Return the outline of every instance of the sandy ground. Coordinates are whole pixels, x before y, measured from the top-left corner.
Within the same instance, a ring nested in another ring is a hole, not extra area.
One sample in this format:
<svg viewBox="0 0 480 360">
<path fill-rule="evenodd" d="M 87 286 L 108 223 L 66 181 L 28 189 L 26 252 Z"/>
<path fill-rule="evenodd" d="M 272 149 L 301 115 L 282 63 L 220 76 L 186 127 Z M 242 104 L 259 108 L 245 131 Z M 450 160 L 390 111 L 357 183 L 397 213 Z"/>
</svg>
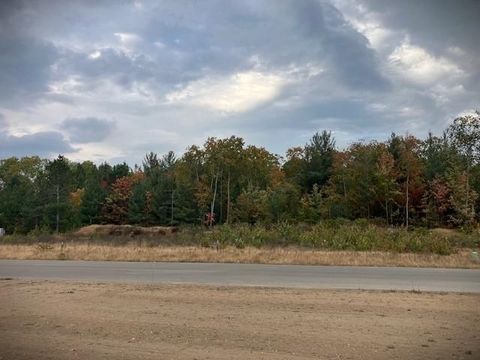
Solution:
<svg viewBox="0 0 480 360">
<path fill-rule="evenodd" d="M 387 266 L 431 267 L 454 268 L 480 268 L 480 260 L 477 255 L 472 256 L 472 251 L 468 249 L 463 249 L 453 254 L 445 256 L 433 254 L 398 253 L 376 252 L 337 251 L 311 250 L 293 247 L 279 248 L 260 248 L 247 247 L 241 250 L 231 246 L 220 250 L 195 246 L 159 246 L 151 247 L 143 245 L 129 244 L 118 246 L 83 243 L 20 245 L 0 244 L 0 259 L 39 260 L 99 260 L 132 261 L 163 261 L 186 262 L 217 262 L 240 263 L 281 264 L 321 265 Z"/>
<path fill-rule="evenodd" d="M 480 359 L 480 295 L 399 292 L 335 291 L 252 288 L 236 288 L 172 285 L 135 285 L 21 281 L 2 279 L 0 283 L 0 359 Z"/>
</svg>

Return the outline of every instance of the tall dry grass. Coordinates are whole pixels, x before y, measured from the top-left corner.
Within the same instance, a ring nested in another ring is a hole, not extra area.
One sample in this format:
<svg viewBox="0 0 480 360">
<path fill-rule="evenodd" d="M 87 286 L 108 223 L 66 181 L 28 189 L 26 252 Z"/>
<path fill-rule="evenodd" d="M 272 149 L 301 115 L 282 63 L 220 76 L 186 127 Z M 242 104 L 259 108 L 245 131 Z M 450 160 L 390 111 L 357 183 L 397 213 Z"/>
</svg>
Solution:
<svg viewBox="0 0 480 360">
<path fill-rule="evenodd" d="M 153 247 L 130 244 L 119 246 L 104 244 L 70 243 L 64 245 L 56 243 L 52 244 L 0 244 L 0 259 L 89 260 L 132 261 L 204 262 L 249 263 L 272 264 L 334 265 L 384 266 L 435 267 L 458 268 L 480 268 L 480 263 L 474 258 L 469 250 L 462 250 L 454 254 L 446 255 L 407 253 L 394 253 L 374 251 L 370 252 L 310 250 L 292 247 L 280 248 L 264 248 L 246 247 L 241 249 L 231 246 L 220 249 L 208 248 L 196 246 L 159 246 Z"/>
</svg>

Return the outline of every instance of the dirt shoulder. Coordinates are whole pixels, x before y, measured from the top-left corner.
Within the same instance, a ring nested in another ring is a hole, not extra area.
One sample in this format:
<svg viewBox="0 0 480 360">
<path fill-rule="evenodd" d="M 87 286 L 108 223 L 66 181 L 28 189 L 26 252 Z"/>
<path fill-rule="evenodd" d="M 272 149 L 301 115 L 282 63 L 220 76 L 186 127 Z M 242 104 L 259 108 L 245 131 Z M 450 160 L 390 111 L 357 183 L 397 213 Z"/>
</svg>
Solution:
<svg viewBox="0 0 480 360">
<path fill-rule="evenodd" d="M 1 280 L 0 288 L 0 359 L 238 359 L 429 359 L 478 358 L 480 354 L 480 295 L 394 292 L 338 291 L 160 285 L 85 284 L 58 282 L 36 282 Z"/>
<path fill-rule="evenodd" d="M 455 268 L 480 268 L 480 261 L 472 255 L 471 250 L 465 249 L 450 255 L 375 252 L 333 251 L 311 250 L 292 247 L 280 248 L 260 248 L 248 247 L 241 249 L 230 247 L 222 249 L 207 248 L 198 246 L 149 246 L 134 244 L 129 244 L 118 246 L 82 243 L 67 243 L 63 245 L 54 242 L 54 244 L 16 245 L 0 244 L 0 259 L 14 259 L 31 260 L 35 259 L 48 260 L 100 260 L 123 261 L 164 261 L 187 262 L 219 262 L 242 263 L 279 264 L 323 265 L 386 266 L 432 267 Z"/>
</svg>

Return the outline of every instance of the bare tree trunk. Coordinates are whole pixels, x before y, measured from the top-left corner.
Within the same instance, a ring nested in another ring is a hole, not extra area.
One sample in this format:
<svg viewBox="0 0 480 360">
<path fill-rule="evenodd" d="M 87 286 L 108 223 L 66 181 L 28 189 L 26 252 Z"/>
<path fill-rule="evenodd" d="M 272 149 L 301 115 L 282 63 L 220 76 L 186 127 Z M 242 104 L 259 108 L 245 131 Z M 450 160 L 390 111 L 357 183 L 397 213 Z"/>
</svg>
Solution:
<svg viewBox="0 0 480 360">
<path fill-rule="evenodd" d="M 469 217 L 470 216 L 474 217 L 474 206 L 470 207 L 469 203 L 470 203 L 469 199 L 470 195 L 470 187 L 469 180 L 470 170 L 470 166 L 468 163 L 467 167 L 466 176 L 466 209 L 469 213 Z M 471 214 L 470 212 L 471 210 Z"/>
<path fill-rule="evenodd" d="M 173 225 L 174 213 L 174 191 L 172 188 L 171 195 L 171 216 L 170 225 Z"/>
<path fill-rule="evenodd" d="M 223 176 L 223 170 L 220 176 L 220 194 L 219 213 L 218 223 L 223 223 L 223 218 L 224 220 L 223 213 L 223 202 L 224 196 L 223 198 L 224 192 L 223 187 L 224 189 Z"/>
<path fill-rule="evenodd" d="M 227 208 L 226 223 L 229 224 L 230 218 L 230 205 L 231 207 L 230 200 L 230 177 L 231 179 L 230 169 L 228 173 L 227 186 Z"/>
<path fill-rule="evenodd" d="M 390 224 L 393 224 L 393 206 L 394 205 L 390 206 Z"/>
<path fill-rule="evenodd" d="M 218 178 L 219 175 L 217 171 L 217 174 L 215 178 L 214 194 L 213 197 L 211 205 L 211 209 L 210 214 L 211 212 L 211 218 L 209 226 L 211 227 L 213 224 L 213 219 L 214 209 L 216 197 L 217 192 Z"/>
<path fill-rule="evenodd" d="M 407 172 L 406 189 L 406 229 L 408 229 L 409 225 L 409 175 Z"/>
<path fill-rule="evenodd" d="M 385 200 L 385 205 L 386 217 L 387 225 L 389 224 L 389 220 L 388 205 L 388 200 Z"/>
<path fill-rule="evenodd" d="M 60 218 L 59 211 L 59 197 L 60 199 L 59 192 L 59 185 L 57 185 L 56 188 L 56 232 L 58 235 L 59 231 L 59 222 Z"/>
<path fill-rule="evenodd" d="M 210 185 L 210 190 L 212 190 L 214 182 L 215 176 L 212 176 L 211 182 Z"/>
</svg>

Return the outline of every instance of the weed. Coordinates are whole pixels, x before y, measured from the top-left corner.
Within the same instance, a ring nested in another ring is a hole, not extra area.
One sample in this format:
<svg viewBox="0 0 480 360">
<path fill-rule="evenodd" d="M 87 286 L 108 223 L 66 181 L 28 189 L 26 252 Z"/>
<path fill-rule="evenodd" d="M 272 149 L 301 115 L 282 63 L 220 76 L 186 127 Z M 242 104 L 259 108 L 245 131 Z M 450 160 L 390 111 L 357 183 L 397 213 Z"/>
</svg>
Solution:
<svg viewBox="0 0 480 360">
<path fill-rule="evenodd" d="M 38 250 L 42 252 L 49 251 L 53 249 L 53 246 L 47 243 L 38 243 L 36 247 L 37 249 Z"/>
<path fill-rule="evenodd" d="M 463 248 L 477 249 L 480 245 L 480 229 L 468 229 L 468 231 L 457 231 L 446 229 L 436 229 L 414 228 L 408 231 L 402 227 L 389 227 L 377 225 L 364 219 L 350 221 L 343 219 L 321 221 L 316 224 L 292 224 L 288 222 L 282 222 L 275 224 L 259 224 L 254 226 L 239 223 L 219 225 L 209 228 L 198 226 L 183 226 L 176 234 L 152 236 L 147 238 L 140 236 L 134 237 L 119 235 L 90 236 L 87 243 L 96 244 L 103 244 L 111 246 L 124 246 L 134 243 L 139 245 L 153 248 L 159 246 L 184 246 L 199 245 L 206 248 L 212 247 L 223 248 L 230 246 L 238 248 L 251 247 L 259 248 L 270 247 L 298 246 L 311 249 L 343 251 L 379 251 L 395 253 L 419 253 L 445 255 L 454 253 Z M 81 242 L 85 242 L 86 238 L 81 238 L 71 233 L 59 235 L 50 234 L 40 231 L 27 235 L 10 235 L 0 238 L 0 244 L 34 244 L 39 252 L 46 252 L 52 249 L 52 244 L 63 242 L 67 244 Z"/>
</svg>

